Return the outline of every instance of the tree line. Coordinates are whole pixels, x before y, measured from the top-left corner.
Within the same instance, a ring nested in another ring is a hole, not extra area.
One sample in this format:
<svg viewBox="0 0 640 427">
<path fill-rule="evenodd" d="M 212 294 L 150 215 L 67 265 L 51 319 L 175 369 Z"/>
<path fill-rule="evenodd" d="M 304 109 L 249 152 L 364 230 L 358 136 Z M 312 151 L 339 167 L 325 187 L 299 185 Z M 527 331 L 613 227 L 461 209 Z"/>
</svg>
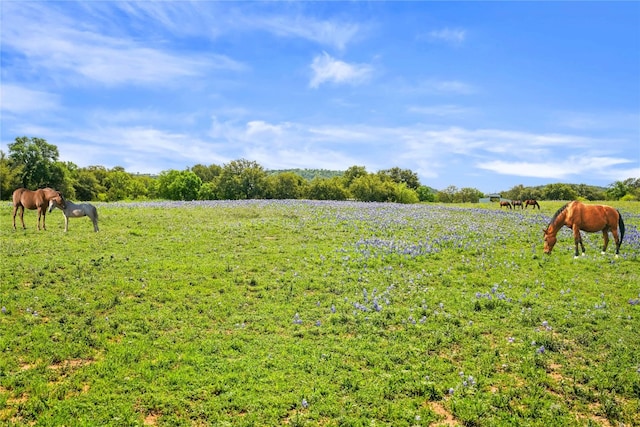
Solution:
<svg viewBox="0 0 640 427">
<path fill-rule="evenodd" d="M 453 203 L 476 202 L 485 195 L 475 188 L 458 188 L 452 185 L 440 191 L 421 184 L 415 172 L 397 167 L 369 173 L 364 166 L 352 166 L 345 171 L 301 170 L 268 171 L 256 162 L 244 159 L 233 160 L 223 166 L 198 164 L 184 170 L 164 170 L 157 176 L 129 173 L 119 166 L 109 169 L 102 166 L 77 167 L 73 162 L 60 162 L 58 148 L 43 138 L 16 137 L 10 145 L 8 154 L 0 150 L 0 198 L 7 201 L 15 188 L 23 187 L 33 189 L 49 186 L 60 191 L 69 199 L 88 201 L 150 200 L 155 199 L 178 200 L 296 199 L 335 200 L 354 200 L 372 202 L 418 203 L 423 201 Z M 617 181 L 606 188 L 578 184 L 550 184 L 538 187 L 516 186 L 502 193 L 502 197 L 511 199 L 570 200 L 581 198 L 588 200 L 640 200 L 640 178 L 630 178 L 624 181 Z"/>
</svg>

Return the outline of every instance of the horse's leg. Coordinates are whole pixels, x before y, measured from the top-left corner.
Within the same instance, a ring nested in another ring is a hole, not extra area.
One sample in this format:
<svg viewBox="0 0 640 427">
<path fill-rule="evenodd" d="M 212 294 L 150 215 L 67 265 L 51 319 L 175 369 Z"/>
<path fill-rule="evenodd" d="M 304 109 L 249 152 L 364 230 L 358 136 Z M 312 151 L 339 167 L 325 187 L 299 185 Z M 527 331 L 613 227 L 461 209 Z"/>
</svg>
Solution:
<svg viewBox="0 0 640 427">
<path fill-rule="evenodd" d="M 613 229 L 612 232 L 616 246 L 615 256 L 618 257 L 619 253 L 619 249 L 621 245 L 620 237 L 619 236 L 618 231 L 617 229 Z"/>
<path fill-rule="evenodd" d="M 602 254 L 604 255 L 608 246 L 609 240 L 608 230 L 606 229 L 602 231 L 603 237 L 603 245 Z"/>
<path fill-rule="evenodd" d="M 574 239 L 575 247 L 575 255 L 576 259 L 579 256 L 578 245 L 580 245 L 582 250 L 582 254 L 584 257 L 585 253 L 585 249 L 582 241 L 579 227 L 578 227 L 574 225 L 573 228 Z"/>
<path fill-rule="evenodd" d="M 16 223 L 15 221 L 17 212 L 19 207 L 18 205 L 14 205 L 13 210 L 13 225 L 14 231 L 16 228 Z"/>
<path fill-rule="evenodd" d="M 68 232 L 68 217 L 65 213 L 64 215 L 65 223 L 65 227 L 64 232 Z"/>
</svg>

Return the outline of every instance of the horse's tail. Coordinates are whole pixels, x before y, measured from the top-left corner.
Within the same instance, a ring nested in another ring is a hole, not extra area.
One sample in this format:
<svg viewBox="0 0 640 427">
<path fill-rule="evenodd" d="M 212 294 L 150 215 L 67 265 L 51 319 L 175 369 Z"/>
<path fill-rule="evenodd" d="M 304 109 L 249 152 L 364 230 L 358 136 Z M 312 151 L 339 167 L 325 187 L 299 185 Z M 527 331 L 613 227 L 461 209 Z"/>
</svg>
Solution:
<svg viewBox="0 0 640 427">
<path fill-rule="evenodd" d="M 625 231 L 625 227 L 624 222 L 622 216 L 618 210 L 619 219 L 618 220 L 618 225 L 620 232 L 620 245 L 622 242 L 624 237 Z"/>
</svg>

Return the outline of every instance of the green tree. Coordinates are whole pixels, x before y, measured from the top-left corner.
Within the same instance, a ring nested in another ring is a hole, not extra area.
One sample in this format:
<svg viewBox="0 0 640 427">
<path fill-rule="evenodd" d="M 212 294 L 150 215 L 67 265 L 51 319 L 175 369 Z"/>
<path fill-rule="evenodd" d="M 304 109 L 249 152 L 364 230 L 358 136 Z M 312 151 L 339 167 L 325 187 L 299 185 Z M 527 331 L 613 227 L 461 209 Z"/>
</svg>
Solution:
<svg viewBox="0 0 640 427">
<path fill-rule="evenodd" d="M 354 179 L 349 187 L 349 191 L 356 200 L 368 202 L 384 202 L 392 200 L 393 188 L 391 181 L 383 179 L 380 175 L 374 174 L 365 174 Z"/>
<path fill-rule="evenodd" d="M 75 188 L 76 196 L 79 200 L 86 201 L 98 200 L 99 194 L 102 193 L 106 193 L 106 189 L 100 182 L 94 173 L 88 168 L 81 168 L 77 170 L 74 188 Z"/>
<path fill-rule="evenodd" d="M 255 199 L 264 197 L 266 190 L 266 174 L 263 168 L 257 162 L 244 159 L 235 160 L 223 166 L 219 179 L 218 188 L 220 196 L 224 199 Z"/>
<path fill-rule="evenodd" d="M 378 174 L 384 176 L 389 177 L 393 181 L 397 183 L 404 183 L 408 188 L 416 190 L 420 185 L 418 175 L 414 172 L 408 169 L 402 169 L 398 167 L 393 168 L 379 171 Z"/>
<path fill-rule="evenodd" d="M 348 189 L 353 181 L 358 178 L 364 176 L 369 175 L 364 166 L 355 166 L 355 165 L 348 168 L 342 176 L 344 188 Z"/>
<path fill-rule="evenodd" d="M 49 186 L 54 188 L 58 188 L 62 184 L 59 167 L 55 164 L 58 160 L 59 154 L 56 146 L 48 143 L 45 139 L 39 138 L 31 138 L 24 136 L 16 138 L 14 143 L 9 144 L 9 159 L 12 168 L 19 170 L 20 178 L 20 185 L 26 188 L 34 189 Z"/>
<path fill-rule="evenodd" d="M 198 164 L 189 169 L 193 172 L 201 179 L 203 183 L 211 182 L 222 173 L 222 167 L 214 164 L 207 166 L 200 164 Z"/>
<path fill-rule="evenodd" d="M 105 185 L 107 189 L 106 196 L 106 201 L 116 201 L 129 199 L 132 192 L 132 179 L 129 173 L 125 172 L 123 168 L 118 166 L 114 168 L 110 171 L 105 179 Z"/>
<path fill-rule="evenodd" d="M 419 200 L 425 202 L 423 201 L 430 202 L 434 202 L 436 197 L 432 190 L 428 187 L 427 186 L 421 185 L 416 190 Z"/>
<path fill-rule="evenodd" d="M 454 195 L 458 192 L 458 188 L 455 186 L 448 186 L 448 187 L 444 189 L 437 192 L 436 197 L 436 201 L 443 203 L 453 203 L 454 201 Z"/>
<path fill-rule="evenodd" d="M 202 185 L 202 180 L 193 172 L 189 170 L 182 171 L 171 170 L 161 172 L 161 173 L 158 179 L 158 193 L 161 198 L 172 200 L 196 200 Z"/>
<path fill-rule="evenodd" d="M 606 196 L 608 200 L 620 200 L 626 195 L 629 190 L 629 188 L 625 182 L 617 181 L 611 184 L 610 184 L 606 191 Z"/>
<path fill-rule="evenodd" d="M 558 184 L 549 184 L 544 187 L 542 191 L 543 197 L 546 200 L 574 200 L 578 198 L 578 195 L 576 191 L 567 184 L 556 183 Z"/>
<path fill-rule="evenodd" d="M 275 199 L 298 199 L 303 198 L 306 196 L 308 189 L 308 184 L 305 179 L 293 172 L 285 172 L 267 176 L 268 192 L 267 197 Z"/>
<path fill-rule="evenodd" d="M 453 198 L 454 202 L 459 203 L 478 203 L 480 198 L 484 197 L 484 194 L 480 191 L 474 188 L 470 188 L 466 187 L 461 189 L 454 194 Z"/>
<path fill-rule="evenodd" d="M 338 176 L 330 178 L 325 178 L 319 177 L 313 178 L 309 185 L 308 195 L 310 199 L 317 200 L 333 200 L 340 201 L 348 199 L 348 192 L 344 187 L 342 177 Z"/>
<path fill-rule="evenodd" d="M 21 187 L 21 167 L 11 167 L 11 163 L 4 152 L 0 149 L 0 200 L 7 200 L 11 198 L 13 192 L 16 188 Z"/>
</svg>

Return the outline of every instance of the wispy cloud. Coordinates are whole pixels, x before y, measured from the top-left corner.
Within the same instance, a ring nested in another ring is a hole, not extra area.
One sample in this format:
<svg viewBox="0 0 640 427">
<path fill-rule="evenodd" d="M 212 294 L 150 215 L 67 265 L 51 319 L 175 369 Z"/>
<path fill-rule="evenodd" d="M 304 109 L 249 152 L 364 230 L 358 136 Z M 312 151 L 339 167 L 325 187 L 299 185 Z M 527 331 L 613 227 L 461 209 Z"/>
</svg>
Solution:
<svg viewBox="0 0 640 427">
<path fill-rule="evenodd" d="M 422 115 L 442 117 L 461 116 L 473 112 L 473 109 L 457 105 L 447 104 L 443 105 L 421 106 L 412 106 L 408 107 L 407 112 L 414 113 Z"/>
<path fill-rule="evenodd" d="M 356 37 L 361 30 L 361 26 L 356 23 L 327 20 L 318 20 L 307 17 L 301 16 L 276 15 L 274 16 L 245 18 L 245 21 L 251 19 L 253 25 L 282 37 L 292 37 L 305 39 L 319 44 L 319 45 L 332 47 L 340 50 L 344 50 L 348 44 Z"/>
<path fill-rule="evenodd" d="M 449 27 L 431 31 L 425 36 L 420 36 L 420 38 L 425 38 L 431 41 L 438 42 L 444 42 L 455 45 L 458 45 L 464 42 L 466 37 L 466 30 L 458 28 L 447 28 Z"/>
<path fill-rule="evenodd" d="M 478 163 L 476 166 L 481 169 L 488 170 L 499 174 L 526 177 L 554 179 L 568 179 L 574 177 L 578 177 L 587 174 L 602 176 L 608 176 L 613 172 L 609 169 L 614 166 L 622 165 L 632 163 L 629 159 L 609 157 L 589 156 L 588 154 L 583 156 L 573 156 L 559 161 L 527 162 L 512 162 L 501 160 L 489 161 Z"/>
<path fill-rule="evenodd" d="M 0 93 L 2 100 L 0 107 L 1 111 L 5 113 L 17 113 L 21 114 L 38 111 L 48 111 L 59 107 L 59 96 L 48 92 L 33 90 L 22 86 L 10 84 L 3 84 Z"/>
<path fill-rule="evenodd" d="M 324 51 L 323 54 L 316 56 L 311 64 L 312 76 L 309 86 L 315 89 L 324 83 L 331 82 L 341 84 L 359 84 L 367 81 L 370 77 L 373 71 L 372 66 L 365 64 L 350 64 L 336 59 L 332 57 Z"/>
<path fill-rule="evenodd" d="M 219 69 L 238 71 L 245 69 L 244 65 L 224 55 L 210 53 L 206 56 L 183 53 L 173 53 L 164 46 L 154 47 L 149 44 L 141 45 L 132 37 L 124 35 L 117 37 L 100 33 L 96 28 L 76 22 L 67 15 L 62 16 L 49 9 L 43 19 L 38 19 L 27 5 L 27 10 L 16 14 L 14 20 L 3 20 L 3 50 L 17 54 L 15 58 L 21 58 L 29 64 L 29 68 L 37 72 L 46 72 L 47 77 L 64 81 L 76 81 L 78 77 L 108 85 L 170 83 L 173 79 L 205 75 L 208 71 Z"/>
</svg>

